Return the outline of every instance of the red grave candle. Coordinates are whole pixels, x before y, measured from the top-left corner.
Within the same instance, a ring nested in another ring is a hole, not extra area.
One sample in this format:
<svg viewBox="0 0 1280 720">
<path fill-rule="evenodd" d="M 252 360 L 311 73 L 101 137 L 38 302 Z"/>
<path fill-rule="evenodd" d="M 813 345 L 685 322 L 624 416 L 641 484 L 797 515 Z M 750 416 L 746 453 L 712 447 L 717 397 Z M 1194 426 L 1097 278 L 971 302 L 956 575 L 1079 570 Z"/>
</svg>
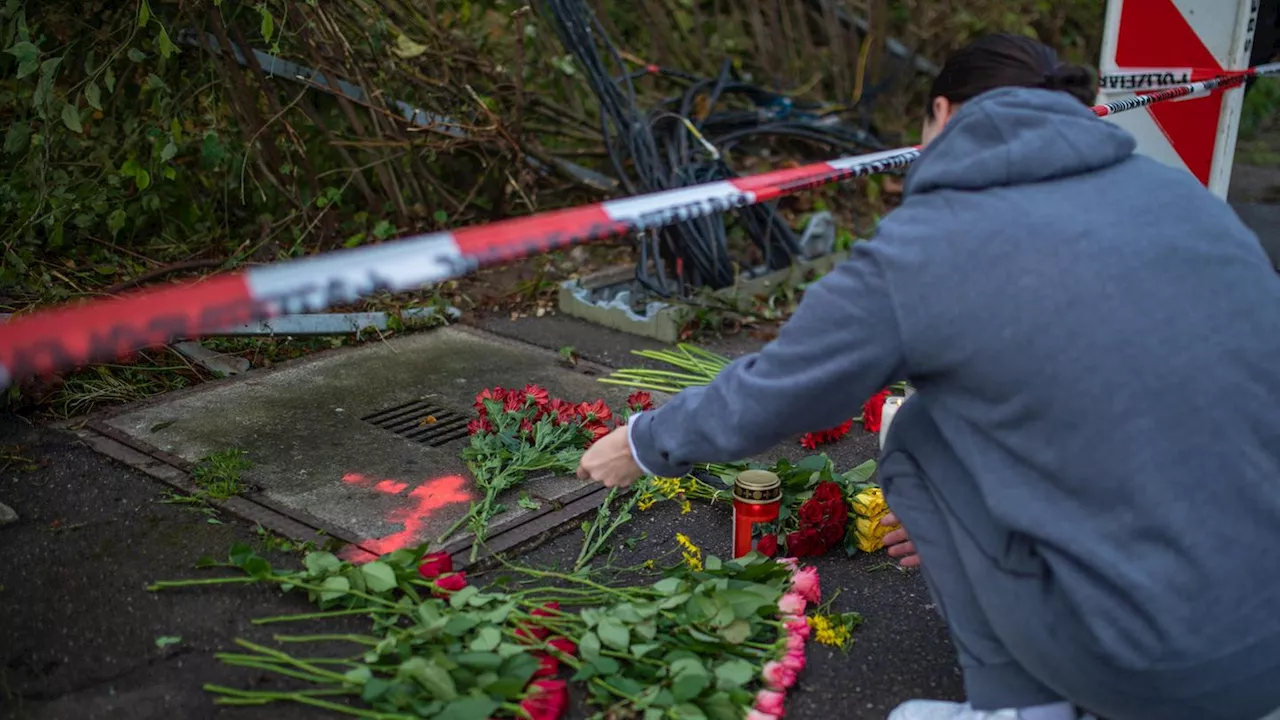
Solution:
<svg viewBox="0 0 1280 720">
<path fill-rule="evenodd" d="M 775 522 L 779 516 L 781 496 L 781 487 L 780 478 L 772 472 L 761 470 L 748 470 L 741 473 L 736 477 L 733 488 L 733 507 L 734 511 L 733 528 L 733 556 L 737 559 L 748 554 L 753 548 L 753 538 L 756 524 Z"/>
</svg>

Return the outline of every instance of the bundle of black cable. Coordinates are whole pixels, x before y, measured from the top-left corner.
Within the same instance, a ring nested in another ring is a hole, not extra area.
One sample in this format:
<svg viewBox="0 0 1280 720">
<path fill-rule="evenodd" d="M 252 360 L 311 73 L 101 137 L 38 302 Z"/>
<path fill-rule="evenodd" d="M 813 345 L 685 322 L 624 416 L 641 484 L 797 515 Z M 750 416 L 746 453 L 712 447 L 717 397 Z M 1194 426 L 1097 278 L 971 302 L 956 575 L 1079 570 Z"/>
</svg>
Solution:
<svg viewBox="0 0 1280 720">
<path fill-rule="evenodd" d="M 817 103 L 796 102 L 784 95 L 735 79 L 728 60 L 714 80 L 653 66 L 629 73 L 618 50 L 584 0 L 540 0 L 542 13 L 553 26 L 566 49 L 574 56 L 600 102 L 602 134 L 614 171 L 627 194 L 647 193 L 732 178 L 737 175 L 723 160 L 724 155 L 749 139 L 769 136 L 804 140 L 843 154 L 885 148 L 866 127 L 851 126 L 839 117 L 849 109 L 825 110 Z M 785 268 L 802 256 L 797 234 L 777 212 L 776 204 L 753 205 L 733 211 L 730 217 L 741 225 L 756 252 L 734 252 L 730 247 L 725 214 L 678 221 L 659 231 L 647 231 L 638 241 L 636 280 L 650 292 L 662 297 L 687 297 L 697 288 L 721 289 L 735 284 L 735 267 L 752 274 Z M 639 109 L 634 81 L 645 75 L 657 75 L 686 84 L 684 91 L 646 114 Z M 713 111 L 716 104 L 732 94 L 751 100 L 756 109 Z"/>
</svg>

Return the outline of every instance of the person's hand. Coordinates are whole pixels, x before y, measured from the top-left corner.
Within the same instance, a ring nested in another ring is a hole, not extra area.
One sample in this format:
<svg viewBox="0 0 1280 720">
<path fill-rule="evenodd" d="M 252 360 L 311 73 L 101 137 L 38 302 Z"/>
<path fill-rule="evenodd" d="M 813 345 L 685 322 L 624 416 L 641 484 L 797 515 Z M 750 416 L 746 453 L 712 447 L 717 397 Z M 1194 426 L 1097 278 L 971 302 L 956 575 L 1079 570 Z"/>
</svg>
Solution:
<svg viewBox="0 0 1280 720">
<path fill-rule="evenodd" d="M 887 549 L 887 553 L 890 557 L 897 558 L 900 566 L 905 568 L 916 567 L 920 566 L 920 559 L 912 542 L 905 528 L 901 527 L 901 523 L 895 514 L 891 512 L 882 518 L 880 522 L 881 526 L 900 526 L 884 536 L 882 543 Z"/>
<path fill-rule="evenodd" d="M 615 429 L 589 447 L 581 459 L 577 472 L 578 479 L 593 480 L 607 487 L 628 487 L 644 474 L 632 456 L 627 426 L 622 426 Z"/>
</svg>

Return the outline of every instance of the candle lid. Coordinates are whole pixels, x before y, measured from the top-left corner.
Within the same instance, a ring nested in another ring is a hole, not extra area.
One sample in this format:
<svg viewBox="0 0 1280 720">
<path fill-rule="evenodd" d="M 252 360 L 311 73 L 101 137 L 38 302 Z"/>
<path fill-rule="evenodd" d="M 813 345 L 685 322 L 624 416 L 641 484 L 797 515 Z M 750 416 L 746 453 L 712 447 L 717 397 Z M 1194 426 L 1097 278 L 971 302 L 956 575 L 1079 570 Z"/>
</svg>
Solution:
<svg viewBox="0 0 1280 720">
<path fill-rule="evenodd" d="M 772 472 L 763 470 L 746 470 L 736 476 L 734 484 L 734 495 L 735 499 L 752 504 L 765 504 L 777 501 L 781 498 L 781 482 L 779 476 Z"/>
</svg>

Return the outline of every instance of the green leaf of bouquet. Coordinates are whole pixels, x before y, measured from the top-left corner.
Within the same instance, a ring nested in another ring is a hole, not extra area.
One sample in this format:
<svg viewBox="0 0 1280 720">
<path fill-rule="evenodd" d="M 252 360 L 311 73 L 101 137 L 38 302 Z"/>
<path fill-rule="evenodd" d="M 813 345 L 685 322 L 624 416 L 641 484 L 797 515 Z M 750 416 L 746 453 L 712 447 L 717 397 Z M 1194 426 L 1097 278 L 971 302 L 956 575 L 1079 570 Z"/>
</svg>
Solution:
<svg viewBox="0 0 1280 720">
<path fill-rule="evenodd" d="M 350 589 L 350 582 L 344 577 L 337 576 L 327 578 L 322 582 L 320 586 L 323 590 L 320 595 L 320 601 L 325 602 L 337 599 L 346 595 Z"/>
<path fill-rule="evenodd" d="M 473 695 L 453 700 L 446 705 L 434 719 L 439 720 L 486 720 L 500 707 L 500 703 L 487 696 Z"/>
<path fill-rule="evenodd" d="M 488 626 L 479 630 L 476 636 L 472 641 L 469 646 L 471 650 L 481 652 L 487 652 L 495 650 L 501 643 L 502 637 L 500 630 L 496 627 Z"/>
<path fill-rule="evenodd" d="M 751 626 L 748 621 L 741 619 L 737 619 L 720 629 L 719 633 L 724 640 L 734 645 L 740 645 L 750 638 L 751 634 Z"/>
<path fill-rule="evenodd" d="M 688 593 L 680 593 L 666 598 L 658 603 L 657 607 L 661 610 L 670 610 L 685 604 L 692 596 Z"/>
<path fill-rule="evenodd" d="M 679 578 L 669 577 L 661 580 L 653 584 L 654 590 L 661 594 L 668 595 L 673 595 L 682 587 L 683 580 Z"/>
<path fill-rule="evenodd" d="M 455 609 L 460 609 L 464 607 L 471 598 L 477 595 L 481 591 L 475 585 L 469 585 L 453 593 L 450 597 L 449 602 L 451 607 Z"/>
<path fill-rule="evenodd" d="M 730 689 L 745 686 L 756 677 L 756 669 L 753 664 L 740 658 L 733 658 L 716 666 L 715 673 L 718 687 L 722 689 Z"/>
<path fill-rule="evenodd" d="M 670 667 L 670 673 L 672 677 L 671 691 L 677 702 L 682 702 L 695 698 L 709 687 L 712 678 L 700 660 L 693 658 L 682 658 L 673 662 Z"/>
<path fill-rule="evenodd" d="M 376 560 L 360 566 L 360 571 L 364 578 L 368 589 L 374 593 L 382 593 L 393 589 L 398 585 L 394 570 L 389 566 Z"/>
<path fill-rule="evenodd" d="M 614 617 L 603 617 L 595 630 L 603 644 L 619 652 L 625 652 L 630 644 L 630 632 L 627 626 L 620 620 Z"/>
<path fill-rule="evenodd" d="M 414 656 L 400 665 L 398 675 L 404 678 L 412 680 L 424 689 L 434 698 L 448 701 L 457 698 L 457 688 L 453 678 L 447 670 L 425 658 L 420 656 Z"/>
<path fill-rule="evenodd" d="M 306 555 L 304 559 L 304 565 L 308 573 L 314 576 L 325 575 L 338 570 L 341 566 L 343 562 L 330 552 L 311 552 Z"/>
<path fill-rule="evenodd" d="M 589 661 L 594 661 L 600 656 L 600 652 L 602 648 L 600 639 L 595 632 L 587 632 L 582 637 L 578 644 L 579 652 L 583 659 Z"/>
</svg>

